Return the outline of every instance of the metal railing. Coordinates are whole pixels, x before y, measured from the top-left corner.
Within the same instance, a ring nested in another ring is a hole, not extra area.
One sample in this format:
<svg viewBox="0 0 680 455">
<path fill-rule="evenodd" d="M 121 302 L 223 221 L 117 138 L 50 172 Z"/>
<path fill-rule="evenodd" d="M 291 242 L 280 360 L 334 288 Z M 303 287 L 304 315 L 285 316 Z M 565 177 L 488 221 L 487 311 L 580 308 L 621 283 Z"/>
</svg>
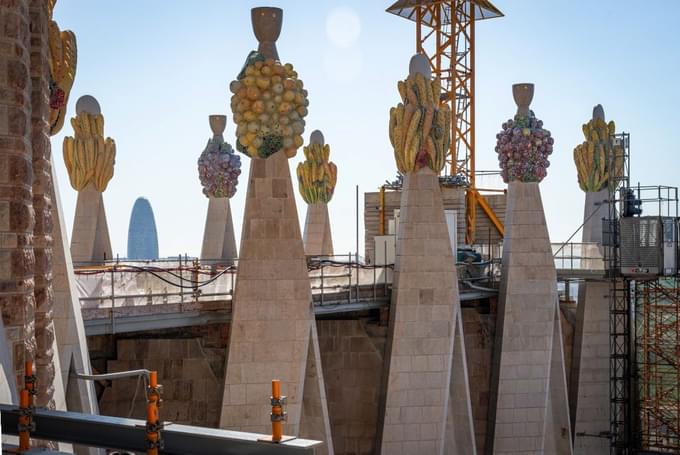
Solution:
<svg viewBox="0 0 680 455">
<path fill-rule="evenodd" d="M 110 309 L 112 317 L 117 308 L 157 305 L 179 304 L 181 310 L 197 310 L 197 304 L 212 302 L 226 302 L 232 300 L 235 289 L 238 260 L 200 260 L 193 258 L 175 258 L 149 261 L 125 260 L 106 261 L 94 263 L 78 263 L 75 271 L 78 283 L 79 297 L 83 309 Z M 393 264 L 379 265 L 367 265 L 354 252 L 343 255 L 308 257 L 308 267 L 311 284 L 312 301 L 317 305 L 343 301 L 354 303 L 385 296 L 392 280 Z"/>
<path fill-rule="evenodd" d="M 571 242 L 567 243 L 551 243 L 555 267 L 559 270 L 604 270 L 605 266 L 602 249 L 597 243 L 578 243 Z"/>
</svg>

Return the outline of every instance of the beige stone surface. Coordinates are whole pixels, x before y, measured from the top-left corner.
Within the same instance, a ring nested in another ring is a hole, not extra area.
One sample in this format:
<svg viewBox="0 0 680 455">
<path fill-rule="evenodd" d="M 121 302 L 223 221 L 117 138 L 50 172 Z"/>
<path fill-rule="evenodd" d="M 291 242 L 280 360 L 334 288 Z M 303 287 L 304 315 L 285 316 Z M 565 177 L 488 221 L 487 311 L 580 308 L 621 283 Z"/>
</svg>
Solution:
<svg viewBox="0 0 680 455">
<path fill-rule="evenodd" d="M 93 383 L 89 381 L 80 381 L 70 377 L 70 371 L 91 374 L 91 366 L 80 303 L 78 296 L 69 245 L 56 174 L 52 165 L 53 192 L 52 196 L 53 242 L 53 268 L 54 320 L 55 333 L 60 364 L 60 372 L 66 395 L 66 408 L 71 411 L 98 414 L 98 405 Z"/>
<path fill-rule="evenodd" d="M 496 314 L 491 311 L 483 312 L 476 308 L 462 308 L 462 315 L 464 330 L 469 382 L 475 434 L 478 453 L 485 453 L 489 406 L 489 395 L 495 330 Z"/>
<path fill-rule="evenodd" d="M 386 327 L 356 319 L 317 321 L 320 348 L 327 394 L 335 455 L 372 455 L 376 453 L 376 438 L 378 423 L 379 398 L 382 386 L 381 382 L 384 366 L 384 347 L 386 336 Z"/>
<path fill-rule="evenodd" d="M 383 417 L 380 439 L 380 453 L 393 455 L 420 454 L 476 454 L 470 408 L 464 350 L 462 343 L 462 326 L 458 321 L 460 310 L 457 276 L 448 233 L 437 175 L 427 168 L 405 177 L 402 197 L 391 311 L 390 332 L 388 339 L 388 368 Z M 446 431 L 455 429 L 453 435 Z"/>
<path fill-rule="evenodd" d="M 230 207 L 230 202 L 228 198 L 214 198 L 210 197 L 209 202 L 208 209 L 201 252 L 201 260 L 216 260 L 222 263 L 227 263 L 231 264 L 237 256 L 237 252 L 232 217 Z"/>
<path fill-rule="evenodd" d="M 271 431 L 269 399 L 272 379 L 281 379 L 282 393 L 288 397 L 288 420 L 284 427 L 284 434 L 299 435 L 304 388 L 313 386 L 305 382 L 307 362 L 314 319 L 311 304 L 311 290 L 288 163 L 284 153 L 279 152 L 266 159 L 252 159 L 251 163 L 242 234 L 238 272 L 232 314 L 232 326 L 220 422 L 220 428 L 266 433 Z M 330 441 L 330 434 L 309 435 L 322 441 Z M 315 382 L 319 390 L 323 390 L 322 375 L 317 373 Z M 318 349 L 318 343 L 311 342 L 312 349 Z M 324 406 L 326 400 L 318 399 Z M 327 449 L 332 454 L 332 446 Z"/>
<path fill-rule="evenodd" d="M 450 387 L 450 402 L 448 408 L 445 447 L 444 454 L 471 454 L 477 452 L 470 389 L 468 381 L 470 376 L 467 366 L 465 345 L 463 333 L 463 319 L 459 309 L 459 314 L 456 318 L 456 323 L 454 339 L 454 347 Z"/>
<path fill-rule="evenodd" d="M 321 435 L 327 435 L 328 438 L 323 446 L 316 449 L 315 455 L 327 455 L 334 452 L 332 439 L 324 378 L 316 324 L 312 323 L 311 333 L 307 358 L 300 424 L 300 438 L 312 439 Z"/>
<path fill-rule="evenodd" d="M 333 246 L 328 209 L 327 203 L 319 202 L 321 203 L 308 204 L 303 238 L 305 253 L 310 256 L 329 256 L 333 255 Z"/>
<path fill-rule="evenodd" d="M 495 422 L 493 430 L 493 452 L 497 454 L 524 453 L 568 454 L 572 452 L 561 334 L 559 327 L 559 315 L 556 274 L 538 183 L 511 182 L 508 189 L 501 285 L 496 336 L 496 353 L 493 366 L 491 422 Z"/>
<path fill-rule="evenodd" d="M 582 435 L 597 435 L 609 430 L 609 291 L 609 282 L 590 280 L 579 284 L 578 298 L 570 390 L 570 405 L 572 424 L 574 431 L 574 453 L 580 455 L 594 455 L 607 452 L 609 445 L 609 439 Z M 608 207 L 605 202 L 608 197 L 607 189 L 597 193 L 585 193 L 583 243 L 602 244 L 602 218 L 608 218 Z M 587 261 L 585 267 L 603 268 L 603 259 L 592 259 Z M 591 248 L 590 255 L 595 256 L 596 251 L 602 257 L 601 245 L 599 249 Z"/>
<path fill-rule="evenodd" d="M 217 427 L 219 416 L 221 382 L 211 365 L 213 357 L 199 338 L 145 338 L 143 339 L 118 339 L 116 349 L 117 359 L 107 361 L 107 372 L 113 372 L 144 368 L 158 372 L 158 381 L 163 386 L 162 397 L 163 401 L 160 411 L 161 420 L 198 426 Z M 102 414 L 143 419 L 146 414 L 146 403 L 143 390 L 143 383 L 134 378 L 112 381 L 110 386 L 105 389 L 101 399 Z"/>
<path fill-rule="evenodd" d="M 83 190 L 78 192 L 71 242 L 71 255 L 74 263 L 85 262 L 97 262 L 106 259 L 112 259 L 112 252 L 102 194 L 95 189 L 91 182 Z"/>
</svg>

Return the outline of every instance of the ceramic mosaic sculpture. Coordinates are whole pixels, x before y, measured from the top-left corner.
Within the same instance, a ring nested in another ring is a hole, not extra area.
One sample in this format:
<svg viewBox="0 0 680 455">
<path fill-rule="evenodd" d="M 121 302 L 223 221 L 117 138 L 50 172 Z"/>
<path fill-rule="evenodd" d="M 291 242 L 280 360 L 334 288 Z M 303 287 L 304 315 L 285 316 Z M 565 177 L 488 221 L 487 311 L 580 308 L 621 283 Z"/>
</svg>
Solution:
<svg viewBox="0 0 680 455">
<path fill-rule="evenodd" d="M 512 181 L 531 182 L 540 182 L 546 177 L 549 164 L 548 156 L 552 153 L 554 141 L 548 130 L 543 129 L 543 122 L 536 117 L 529 107 L 533 97 L 533 84 L 515 84 L 513 88 L 513 95 L 518 106 L 517 114 L 502 125 L 502 131 L 497 134 L 497 144 L 495 150 L 497 152 L 503 180 L 507 183 Z"/>
<path fill-rule="evenodd" d="M 389 134 L 399 172 L 403 174 L 414 171 L 426 166 L 438 174 L 444 168 L 446 155 L 450 142 L 450 119 L 451 113 L 448 104 L 440 102 L 441 86 L 439 79 L 431 80 L 429 62 L 417 63 L 417 59 L 414 64 L 420 65 L 417 71 L 412 71 L 406 80 L 398 82 L 398 89 L 402 102 L 390 110 Z"/>
<path fill-rule="evenodd" d="M 298 148 L 303 145 L 302 134 L 304 130 L 308 104 L 307 93 L 291 63 L 282 64 L 279 60 L 275 42 L 280 33 L 282 23 L 275 24 L 270 17 L 260 15 L 263 9 L 254 9 L 252 14 L 255 34 L 260 43 L 258 51 L 252 51 L 248 57 L 242 70 L 235 81 L 230 84 L 232 94 L 231 107 L 237 127 L 236 134 L 238 138 L 236 145 L 237 150 L 251 157 L 266 158 L 282 149 L 288 158 L 294 157 Z"/>
<path fill-rule="evenodd" d="M 84 189 L 88 184 L 92 183 L 97 191 L 103 192 L 113 176 L 116 151 L 114 139 L 104 137 L 104 118 L 100 110 L 99 105 L 95 99 L 86 95 L 79 99 L 76 107 L 77 115 L 71 119 L 71 124 L 75 133 L 73 137 L 68 136 L 64 138 L 63 147 L 63 156 L 72 187 L 77 191 Z"/>
<path fill-rule="evenodd" d="M 597 192 L 607 187 L 611 174 L 615 177 L 622 173 L 623 157 L 623 151 L 620 145 L 614 143 L 613 136 L 616 127 L 614 121 L 606 122 L 604 116 L 604 111 L 601 105 L 597 105 L 593 110 L 593 118 L 582 127 L 585 141 L 574 148 L 574 159 L 578 173 L 578 180 L 580 188 L 585 192 Z"/>
<path fill-rule="evenodd" d="M 325 441 L 325 445 L 317 450 L 321 454 L 333 454 L 333 449 L 315 320 L 311 304 L 311 289 L 288 160 L 302 144 L 303 118 L 306 113 L 306 94 L 291 67 L 279 64 L 275 43 L 281 29 L 283 11 L 277 8 L 254 8 L 251 13 L 253 27 L 260 44 L 257 52 L 252 54 L 240 78 L 232 87 L 236 94 L 232 104 L 238 129 L 237 149 L 251 157 L 232 315 L 232 329 L 229 342 L 220 427 L 268 434 L 271 430 L 270 411 L 271 379 L 279 378 L 281 382 L 282 393 L 287 396 L 287 420 L 284 424 L 284 434 Z M 262 113 L 257 114 L 255 105 L 258 101 L 267 102 Z M 249 107 L 241 112 L 237 105 L 242 102 Z"/>
<path fill-rule="evenodd" d="M 62 129 L 66 114 L 66 109 L 71 89 L 75 78 L 77 63 L 77 52 L 76 39 L 74 33 L 70 31 L 60 31 L 58 25 L 52 18 L 56 0 L 48 0 L 49 23 L 48 21 L 49 46 L 50 88 L 50 111 L 49 115 L 50 135 L 55 135 Z"/>
<path fill-rule="evenodd" d="M 337 179 L 337 168 L 335 164 L 329 161 L 330 151 L 330 146 L 324 143 L 323 135 L 317 130 L 312 133 L 310 140 L 310 144 L 304 148 L 304 153 L 306 160 L 298 165 L 297 172 L 300 193 L 307 204 L 314 204 L 319 202 L 328 203 L 331 199 L 333 195 Z"/>
<path fill-rule="evenodd" d="M 223 198 L 230 198 L 235 195 L 238 178 L 241 173 L 241 159 L 234 152 L 231 146 L 224 141 L 223 135 L 226 125 L 226 116 L 212 114 L 209 118 L 213 135 L 198 160 L 198 166 L 199 178 L 203 187 L 203 192 L 206 197 Z"/>
<path fill-rule="evenodd" d="M 73 137 L 64 137 L 63 154 L 71 185 L 78 192 L 71 244 L 72 261 L 89 263 L 112 259 L 111 247 L 103 200 L 103 193 L 113 175 L 116 149 L 113 139 L 103 137 L 103 118 L 99 104 L 93 96 L 85 95 L 76 102 L 76 116 L 71 122 L 75 133 Z"/>
<path fill-rule="evenodd" d="M 545 160 L 551 150 L 552 139 L 528 108 L 534 92 L 534 84 L 515 84 L 512 91 L 519 110 L 512 123 L 506 125 L 499 138 L 500 153 L 507 154 L 501 160 L 505 179 L 508 183 L 502 265 L 490 394 L 490 426 L 487 436 L 487 451 L 497 454 L 533 453 L 572 454 L 572 446 L 563 345 L 557 287 L 557 275 L 541 197 L 539 183 L 546 175 Z"/>
<path fill-rule="evenodd" d="M 216 262 L 222 265 L 231 265 L 237 255 L 236 245 L 229 199 L 235 195 L 237 189 L 238 179 L 241 173 L 241 158 L 235 154 L 231 146 L 225 142 L 223 136 L 226 126 L 226 115 L 210 115 L 209 121 L 213 136 L 209 141 L 205 149 L 198 159 L 198 168 L 199 178 L 203 187 L 203 193 L 209 200 L 208 210 L 201 253 L 201 260 L 205 262 Z"/>
<path fill-rule="evenodd" d="M 335 164 L 329 161 L 330 147 L 325 142 L 323 135 L 318 129 L 310 134 L 310 143 L 304 150 L 306 160 L 298 165 L 297 172 L 300 193 L 308 205 L 303 236 L 304 245 L 306 254 L 310 256 L 333 256 L 333 247 L 328 210 L 328 203 L 332 198 L 337 178 L 337 168 Z"/>
<path fill-rule="evenodd" d="M 434 129 L 425 122 L 416 121 L 414 129 L 409 135 L 416 144 L 416 149 L 406 153 L 397 139 L 402 133 L 392 134 L 397 164 L 404 177 L 401 199 L 389 332 L 386 352 L 388 369 L 385 394 L 380 413 L 383 417 L 380 427 L 380 453 L 385 455 L 400 453 L 467 455 L 476 453 L 458 287 L 458 278 L 446 221 L 437 173 L 443 165 L 443 154 L 440 161 L 438 146 L 434 158 L 421 138 L 427 138 L 432 145 Z M 404 85 L 400 84 L 400 91 L 410 93 L 405 96 L 406 106 L 396 109 L 419 116 L 446 116 L 446 110 L 439 110 L 439 106 L 424 87 L 439 86 L 437 81 L 431 81 L 428 59 L 420 53 L 411 60 L 410 73 Z M 449 128 L 441 128 L 437 133 L 440 146 L 449 142 Z M 393 108 L 392 117 L 399 116 Z"/>
</svg>

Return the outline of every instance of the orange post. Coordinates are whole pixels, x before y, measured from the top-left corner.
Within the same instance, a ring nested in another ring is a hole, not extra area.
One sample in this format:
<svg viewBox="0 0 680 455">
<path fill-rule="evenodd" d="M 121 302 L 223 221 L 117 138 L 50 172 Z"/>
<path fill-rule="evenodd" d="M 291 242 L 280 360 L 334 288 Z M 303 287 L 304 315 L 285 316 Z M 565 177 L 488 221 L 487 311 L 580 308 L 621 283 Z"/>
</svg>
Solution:
<svg viewBox="0 0 680 455">
<path fill-rule="evenodd" d="M 150 371 L 149 377 L 147 412 L 146 434 L 147 444 L 147 455 L 158 455 L 160 447 L 162 449 L 162 441 L 160 433 L 162 426 L 159 421 L 160 391 L 160 387 L 157 381 L 157 371 Z"/>
<path fill-rule="evenodd" d="M 272 381 L 272 401 L 271 399 L 272 409 L 271 417 L 272 423 L 272 442 L 280 442 L 282 438 L 282 419 L 284 415 L 281 400 L 281 393 L 280 382 L 277 378 Z"/>
<path fill-rule="evenodd" d="M 19 419 L 19 452 L 22 453 L 30 449 L 30 438 L 31 418 L 29 402 L 30 404 L 30 392 L 26 389 L 20 390 L 20 409 L 21 413 Z"/>
<path fill-rule="evenodd" d="M 29 400 L 28 407 L 33 407 L 33 396 L 37 393 L 35 385 L 36 379 L 33 370 L 33 365 L 31 361 L 25 361 L 25 374 L 24 378 L 25 382 L 25 388 L 29 394 Z"/>
</svg>

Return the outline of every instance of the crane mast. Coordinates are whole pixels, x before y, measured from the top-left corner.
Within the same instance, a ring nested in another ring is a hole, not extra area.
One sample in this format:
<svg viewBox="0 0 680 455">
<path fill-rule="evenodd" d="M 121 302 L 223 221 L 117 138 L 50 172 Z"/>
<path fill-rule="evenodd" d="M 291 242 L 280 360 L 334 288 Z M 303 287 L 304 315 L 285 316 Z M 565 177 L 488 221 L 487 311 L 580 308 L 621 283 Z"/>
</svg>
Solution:
<svg viewBox="0 0 680 455">
<path fill-rule="evenodd" d="M 503 16 L 502 12 L 487 0 L 399 0 L 386 10 L 391 13 L 416 22 L 416 51 L 426 55 L 429 59 L 433 75 L 439 79 L 442 85 L 442 101 L 449 104 L 452 112 L 451 121 L 451 142 L 447 157 L 446 174 L 467 185 L 466 198 L 466 243 L 473 243 L 474 237 L 476 208 L 478 203 L 502 236 L 503 226 L 476 188 L 475 173 L 475 21 L 483 19 L 488 19 Z"/>
</svg>

